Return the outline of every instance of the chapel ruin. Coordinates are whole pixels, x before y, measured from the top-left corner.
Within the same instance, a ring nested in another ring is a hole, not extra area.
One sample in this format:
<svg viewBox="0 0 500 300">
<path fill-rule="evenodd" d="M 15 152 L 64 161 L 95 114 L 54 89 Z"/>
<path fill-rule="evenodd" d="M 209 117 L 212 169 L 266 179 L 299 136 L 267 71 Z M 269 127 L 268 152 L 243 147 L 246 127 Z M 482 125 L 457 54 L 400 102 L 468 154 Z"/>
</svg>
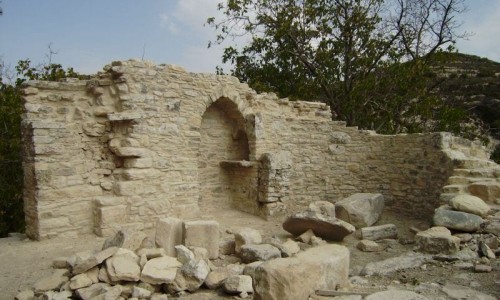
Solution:
<svg viewBox="0 0 500 300">
<path fill-rule="evenodd" d="M 235 209 L 268 218 L 300 211 L 313 201 L 322 200 L 334 202 L 357 192 L 382 193 L 388 206 L 399 212 L 430 216 L 442 199 L 462 190 L 450 186 L 450 178 L 465 170 L 489 166 L 487 151 L 480 145 L 442 133 L 399 135 L 381 135 L 351 127 L 346 127 L 344 122 L 333 121 L 329 107 L 322 103 L 278 99 L 275 94 L 258 94 L 234 77 L 209 74 L 192 74 L 178 67 L 131 60 L 111 63 L 95 79 L 58 82 L 31 81 L 27 83 L 24 92 L 26 110 L 23 120 L 26 234 L 34 239 L 92 233 L 106 237 L 121 228 L 140 230 L 152 228 L 159 218 L 170 216 L 188 219 L 212 210 Z M 481 192 L 491 196 L 484 187 Z"/>
</svg>

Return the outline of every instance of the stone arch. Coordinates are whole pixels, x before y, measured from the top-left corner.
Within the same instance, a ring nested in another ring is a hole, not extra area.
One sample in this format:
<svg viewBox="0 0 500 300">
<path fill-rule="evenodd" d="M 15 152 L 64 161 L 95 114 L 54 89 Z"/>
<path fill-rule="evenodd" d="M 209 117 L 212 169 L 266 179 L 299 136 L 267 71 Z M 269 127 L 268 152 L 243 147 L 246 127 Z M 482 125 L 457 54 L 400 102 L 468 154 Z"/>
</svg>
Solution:
<svg viewBox="0 0 500 300">
<path fill-rule="evenodd" d="M 245 207 L 252 207 L 257 205 L 256 191 L 257 187 L 257 164 L 250 159 L 253 155 L 250 145 L 256 143 L 251 140 L 254 135 L 250 132 L 248 124 L 237 103 L 226 97 L 221 97 L 209 105 L 202 116 L 200 128 L 200 140 L 198 152 L 198 178 L 200 190 L 199 205 L 201 212 L 205 211 L 236 208 L 249 211 Z"/>
</svg>

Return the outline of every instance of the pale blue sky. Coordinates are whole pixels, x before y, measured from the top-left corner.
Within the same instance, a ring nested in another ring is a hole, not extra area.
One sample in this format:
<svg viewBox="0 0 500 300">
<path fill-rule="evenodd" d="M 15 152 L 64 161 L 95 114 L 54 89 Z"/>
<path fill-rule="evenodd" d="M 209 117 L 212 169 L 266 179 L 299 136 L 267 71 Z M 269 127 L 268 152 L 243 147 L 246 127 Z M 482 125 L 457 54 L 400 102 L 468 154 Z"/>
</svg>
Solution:
<svg viewBox="0 0 500 300">
<path fill-rule="evenodd" d="M 222 49 L 218 47 L 207 49 L 207 42 L 215 36 L 212 29 L 203 25 L 207 17 L 217 15 L 216 6 L 219 0 L 77 0 L 3 0 L 1 4 L 4 14 L 0 18 L 0 57 L 8 64 L 14 66 L 18 60 L 29 58 L 35 63 L 45 62 L 49 43 L 57 53 L 52 60 L 66 66 L 71 66 L 81 73 L 95 73 L 110 61 L 144 57 L 157 63 L 166 63 L 180 65 L 189 71 L 198 72 L 214 72 L 215 66 L 220 63 Z M 469 11 L 459 17 L 464 24 L 462 30 L 475 33 L 468 40 L 458 43 L 459 51 L 493 59 L 500 62 L 500 0 L 465 0 Z"/>
</svg>

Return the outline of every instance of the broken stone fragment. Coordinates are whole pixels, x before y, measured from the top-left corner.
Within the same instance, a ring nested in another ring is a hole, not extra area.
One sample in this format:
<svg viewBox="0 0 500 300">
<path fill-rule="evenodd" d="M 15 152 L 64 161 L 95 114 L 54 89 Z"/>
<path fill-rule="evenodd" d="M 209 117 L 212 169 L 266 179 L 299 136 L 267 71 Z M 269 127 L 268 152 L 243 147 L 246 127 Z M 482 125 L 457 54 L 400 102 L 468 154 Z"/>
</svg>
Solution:
<svg viewBox="0 0 500 300">
<path fill-rule="evenodd" d="M 82 288 L 87 287 L 93 284 L 92 280 L 84 273 L 83 274 L 79 274 L 75 276 L 70 279 L 70 284 L 69 286 L 71 290 L 74 290 Z"/>
<path fill-rule="evenodd" d="M 397 238 L 398 233 L 397 228 L 394 224 L 386 224 L 382 225 L 369 227 L 365 227 L 361 229 L 361 233 L 362 239 L 368 240 L 372 240 L 374 241 L 384 239 L 392 239 Z"/>
<path fill-rule="evenodd" d="M 224 281 L 223 285 L 223 289 L 226 293 L 230 294 L 253 293 L 252 281 L 252 277 L 251 277 L 247 275 L 234 275 L 229 277 Z"/>
<path fill-rule="evenodd" d="M 183 265 L 179 270 L 182 274 L 184 278 L 186 285 L 186 289 L 191 292 L 196 291 L 203 283 L 207 277 L 210 271 L 208 264 L 203 260 L 191 260 Z"/>
<path fill-rule="evenodd" d="M 271 245 L 267 244 L 262 244 L 256 245 L 252 244 L 248 244 L 242 246 L 240 250 L 239 256 L 242 260 L 242 261 L 246 263 L 250 263 L 256 261 L 265 261 L 281 257 L 281 253 L 279 249 Z"/>
<path fill-rule="evenodd" d="M 76 295 L 80 298 L 84 300 L 92 299 L 93 298 L 99 295 L 104 294 L 112 287 L 109 284 L 105 283 L 97 283 L 88 287 L 79 289 L 76 291 Z"/>
<path fill-rule="evenodd" d="M 479 243 L 479 247 L 480 255 L 489 259 L 495 259 L 496 257 L 495 253 L 491 250 L 491 249 L 485 242 L 481 241 Z"/>
<path fill-rule="evenodd" d="M 79 274 L 87 271 L 96 266 L 100 264 L 105 260 L 113 255 L 118 251 L 118 247 L 109 247 L 79 263 L 73 268 L 73 274 Z"/>
<path fill-rule="evenodd" d="M 331 217 L 327 217 L 310 210 L 308 210 L 296 214 L 288 218 L 283 224 L 283 229 L 295 236 L 301 235 L 308 230 L 311 229 L 316 236 L 329 240 L 336 241 L 341 241 L 346 236 L 355 231 L 355 227 L 347 222 Z"/>
<path fill-rule="evenodd" d="M 46 291 L 59 289 L 62 286 L 67 282 L 68 282 L 69 278 L 67 277 L 68 271 L 63 269 L 58 269 L 53 271 L 55 272 L 50 276 L 41 279 L 37 281 L 34 285 L 34 289 L 35 293 L 42 293 Z"/>
<path fill-rule="evenodd" d="M 336 217 L 353 225 L 357 228 L 361 228 L 373 225 L 377 222 L 381 215 L 384 207 L 384 198 L 382 194 L 376 193 L 356 193 L 340 201 L 335 204 L 336 213 Z"/>
<path fill-rule="evenodd" d="M 182 265 L 177 259 L 173 257 L 166 256 L 152 259 L 147 262 L 142 271 L 141 276 L 141 280 L 147 283 L 153 284 L 157 284 L 170 283 L 175 279 L 177 271 Z"/>
<path fill-rule="evenodd" d="M 279 249 L 281 253 L 281 257 L 288 257 L 292 256 L 300 251 L 300 247 L 299 247 L 298 243 L 290 239 L 288 239 L 283 243 L 278 239 L 274 239 L 270 241 L 271 245 Z"/>
<path fill-rule="evenodd" d="M 359 250 L 366 252 L 377 252 L 385 250 L 385 247 L 373 241 L 369 240 L 360 240 L 356 246 Z"/>
<path fill-rule="evenodd" d="M 483 223 L 483 219 L 476 215 L 468 213 L 456 211 L 449 210 L 441 207 L 436 209 L 433 217 L 433 221 L 434 225 L 438 226 L 442 226 L 451 229 L 467 232 L 474 232 L 480 229 L 481 224 Z"/>
<path fill-rule="evenodd" d="M 134 251 L 140 248 L 144 240 L 148 238 L 146 234 L 140 231 L 134 232 L 129 232 L 122 229 L 117 232 L 114 236 L 107 239 L 104 241 L 102 249 L 104 250 L 111 247 L 115 247 L 128 249 Z"/>
<path fill-rule="evenodd" d="M 140 267 L 138 264 L 138 259 L 127 255 L 120 255 L 118 256 L 114 256 L 106 260 L 106 266 L 108 273 L 109 277 L 113 282 L 126 281 L 138 281 L 140 277 L 141 273 Z"/>
<path fill-rule="evenodd" d="M 474 214 L 483 217 L 487 215 L 490 210 L 490 208 L 481 198 L 474 196 L 466 194 L 459 194 L 451 199 L 449 203 L 451 207 L 455 210 L 468 213 Z"/>
<path fill-rule="evenodd" d="M 441 226 L 436 226 L 424 231 L 417 233 L 416 238 L 416 242 L 420 251 L 424 252 L 437 254 L 438 253 L 451 254 L 456 252 L 459 250 L 460 240 L 458 237 L 452 236 L 450 231 L 446 228 Z"/>
<path fill-rule="evenodd" d="M 135 286 L 134 286 L 132 291 L 132 295 L 130 296 L 141 299 L 145 299 L 150 298 L 151 294 L 152 294 L 151 291 L 147 290 L 147 289 Z"/>
<path fill-rule="evenodd" d="M 348 279 L 349 267 L 349 250 L 343 246 L 330 244 L 309 249 L 299 253 L 294 257 L 274 259 L 263 263 L 256 268 L 254 280 L 254 299 L 259 300 L 305 299 L 308 299 L 310 295 L 314 294 L 316 290 L 333 290 L 346 287 L 350 284 Z"/>
<path fill-rule="evenodd" d="M 177 255 L 177 260 L 183 264 L 185 264 L 195 259 L 195 256 L 193 252 L 183 245 L 177 245 L 175 247 Z"/>
<path fill-rule="evenodd" d="M 155 241 L 157 246 L 165 249 L 167 255 L 171 256 L 175 256 L 176 254 L 175 246 L 181 244 L 182 244 L 183 230 L 183 224 L 182 220 L 176 218 L 169 217 L 158 220 L 156 224 L 156 230 Z"/>
<path fill-rule="evenodd" d="M 262 242 L 262 237 L 259 231 L 255 229 L 245 227 L 238 230 L 235 234 L 235 252 L 237 255 L 240 251 L 242 246 L 248 244 L 261 244 Z"/>
</svg>

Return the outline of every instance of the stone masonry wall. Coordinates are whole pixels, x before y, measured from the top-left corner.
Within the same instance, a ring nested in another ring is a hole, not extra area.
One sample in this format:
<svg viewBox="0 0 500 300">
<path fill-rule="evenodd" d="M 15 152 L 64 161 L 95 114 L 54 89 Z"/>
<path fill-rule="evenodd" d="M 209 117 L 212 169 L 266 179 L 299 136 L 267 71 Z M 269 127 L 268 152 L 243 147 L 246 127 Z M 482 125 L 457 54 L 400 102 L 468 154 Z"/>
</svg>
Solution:
<svg viewBox="0 0 500 300">
<path fill-rule="evenodd" d="M 439 198 L 439 190 L 452 169 L 452 162 L 443 150 L 442 134 L 385 136 L 357 130 L 331 120 L 331 115 L 326 104 L 279 99 L 273 94 L 258 94 L 234 77 L 189 73 L 178 67 L 139 61 L 112 62 L 96 78 L 87 81 L 69 80 L 65 82 L 28 82 L 24 90 L 26 112 L 23 119 L 25 186 L 24 194 L 27 233 L 31 238 L 40 239 L 55 236 L 94 232 L 99 235 L 110 235 L 120 228 L 151 229 L 159 217 L 172 216 L 189 219 L 211 211 L 233 208 L 266 217 L 290 213 L 306 207 L 311 201 L 324 200 L 335 202 L 355 192 L 382 192 L 391 206 L 405 212 L 412 212 L 417 208 L 432 210 Z"/>
</svg>

